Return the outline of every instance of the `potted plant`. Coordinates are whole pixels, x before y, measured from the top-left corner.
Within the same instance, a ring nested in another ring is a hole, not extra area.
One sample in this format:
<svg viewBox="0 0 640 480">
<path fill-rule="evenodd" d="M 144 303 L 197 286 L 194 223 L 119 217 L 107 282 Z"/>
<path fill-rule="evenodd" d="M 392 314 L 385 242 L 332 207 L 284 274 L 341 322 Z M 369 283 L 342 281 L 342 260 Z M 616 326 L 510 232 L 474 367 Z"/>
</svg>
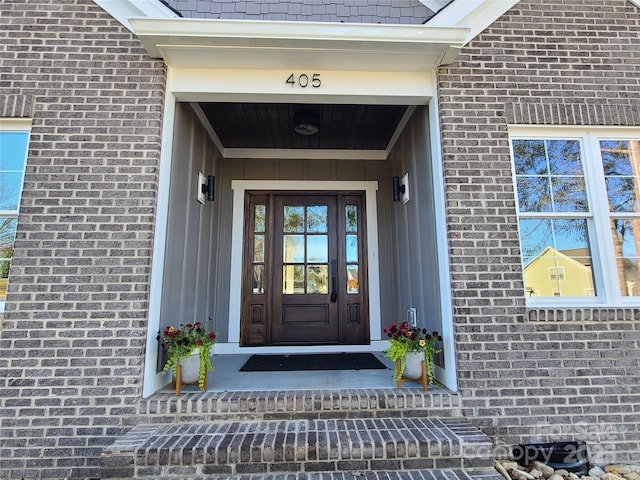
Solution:
<svg viewBox="0 0 640 480">
<path fill-rule="evenodd" d="M 436 331 L 428 333 L 426 329 L 420 329 L 416 327 L 410 327 L 407 321 L 399 324 L 392 323 L 382 331 L 389 337 L 390 347 L 382 352 L 389 359 L 395 362 L 399 361 L 399 365 L 394 374 L 394 380 L 397 381 L 403 378 L 407 364 L 407 354 L 413 352 L 417 352 L 420 362 L 424 358 L 426 365 L 426 369 L 429 383 L 433 383 L 433 364 L 434 356 L 442 350 L 436 349 L 436 343 L 442 340 L 441 335 Z"/>
<path fill-rule="evenodd" d="M 193 324 L 181 324 L 179 328 L 172 326 L 166 327 L 164 331 L 158 335 L 158 339 L 168 355 L 168 359 L 164 367 L 164 371 L 172 370 L 174 379 L 177 378 L 178 370 L 178 365 L 183 365 L 187 358 L 197 355 L 199 362 L 197 373 L 197 384 L 202 391 L 206 390 L 206 379 L 207 371 L 215 370 L 211 363 L 211 348 L 215 341 L 216 337 L 215 332 L 208 332 L 199 321 Z M 188 381 L 183 383 L 192 383 L 194 382 Z"/>
</svg>

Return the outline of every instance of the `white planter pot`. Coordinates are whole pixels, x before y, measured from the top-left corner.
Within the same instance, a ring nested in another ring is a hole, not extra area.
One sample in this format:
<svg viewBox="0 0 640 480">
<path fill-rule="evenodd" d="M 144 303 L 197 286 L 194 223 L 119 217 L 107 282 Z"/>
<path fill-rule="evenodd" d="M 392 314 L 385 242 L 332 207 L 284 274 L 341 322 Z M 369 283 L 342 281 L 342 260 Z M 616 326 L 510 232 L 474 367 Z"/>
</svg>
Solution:
<svg viewBox="0 0 640 480">
<path fill-rule="evenodd" d="M 194 349 L 190 356 L 186 357 L 182 357 L 179 362 L 181 366 L 181 384 L 194 384 L 198 382 L 199 373 L 200 367 L 200 353 L 199 349 Z"/>
<path fill-rule="evenodd" d="M 403 378 L 414 380 L 420 379 L 422 376 L 422 361 L 425 360 L 425 354 L 422 352 L 408 351 L 405 356 L 406 360 L 406 366 L 403 374 Z"/>
</svg>

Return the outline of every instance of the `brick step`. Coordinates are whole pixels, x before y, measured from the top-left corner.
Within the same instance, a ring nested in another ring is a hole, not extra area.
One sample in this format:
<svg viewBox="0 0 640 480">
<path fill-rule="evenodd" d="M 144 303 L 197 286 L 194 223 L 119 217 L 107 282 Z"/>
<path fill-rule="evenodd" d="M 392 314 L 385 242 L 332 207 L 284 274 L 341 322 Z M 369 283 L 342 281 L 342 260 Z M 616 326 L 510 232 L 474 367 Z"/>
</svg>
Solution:
<svg viewBox="0 0 640 480">
<path fill-rule="evenodd" d="M 147 478 L 165 478 L 184 479 L 210 475 L 229 476 L 257 475 L 264 479 L 266 475 L 289 473 L 298 475 L 324 472 L 337 475 L 341 472 L 359 472 L 490 469 L 492 465 L 492 445 L 489 438 L 463 418 L 387 417 L 383 418 L 323 419 L 237 421 L 206 423 L 187 423 L 136 426 L 103 451 L 102 479 Z"/>
<path fill-rule="evenodd" d="M 494 468 L 490 469 L 481 469 L 459 470 L 451 469 L 429 470 L 356 471 L 342 472 L 310 472 L 294 473 L 262 474 L 214 475 L 190 475 L 184 476 L 178 473 L 174 475 L 159 477 L 150 476 L 145 478 L 167 478 L 171 480 L 218 480 L 222 478 L 226 480 L 505 480 Z"/>
<path fill-rule="evenodd" d="M 494 468 L 488 469 L 455 470 L 451 469 L 432 470 L 392 471 L 358 471 L 331 473 L 325 472 L 269 475 L 237 475 L 225 477 L 228 480 L 505 480 Z M 206 477 L 200 477 L 201 480 L 208 478 Z M 207 477 L 211 479 L 221 477 Z"/>
<path fill-rule="evenodd" d="M 429 386 L 429 391 L 423 392 L 420 388 L 386 389 L 315 390 L 279 391 L 186 392 L 177 397 L 170 391 L 158 393 L 142 401 L 140 414 L 150 419 L 150 423 L 175 422 L 193 422 L 248 419 L 259 420 L 319 418 L 350 418 L 404 416 L 427 417 L 462 417 L 459 395 L 438 386 Z"/>
</svg>

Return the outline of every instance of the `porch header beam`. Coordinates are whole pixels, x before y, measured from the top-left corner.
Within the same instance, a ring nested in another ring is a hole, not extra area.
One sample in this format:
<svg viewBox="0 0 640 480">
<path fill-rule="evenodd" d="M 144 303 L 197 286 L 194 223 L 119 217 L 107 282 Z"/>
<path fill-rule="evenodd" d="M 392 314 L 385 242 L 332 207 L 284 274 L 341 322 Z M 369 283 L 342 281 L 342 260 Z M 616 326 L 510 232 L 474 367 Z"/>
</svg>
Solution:
<svg viewBox="0 0 640 480">
<path fill-rule="evenodd" d="M 329 70 L 374 71 L 431 71 L 440 65 L 450 63 L 457 55 L 469 33 L 467 27 L 430 27 L 422 25 L 394 25 L 230 20 L 132 18 L 130 23 L 149 54 L 154 57 L 164 59 L 170 66 L 186 68 L 241 68 L 256 69 L 267 65 L 271 68 L 301 68 L 309 65 L 312 58 L 314 68 Z"/>
</svg>

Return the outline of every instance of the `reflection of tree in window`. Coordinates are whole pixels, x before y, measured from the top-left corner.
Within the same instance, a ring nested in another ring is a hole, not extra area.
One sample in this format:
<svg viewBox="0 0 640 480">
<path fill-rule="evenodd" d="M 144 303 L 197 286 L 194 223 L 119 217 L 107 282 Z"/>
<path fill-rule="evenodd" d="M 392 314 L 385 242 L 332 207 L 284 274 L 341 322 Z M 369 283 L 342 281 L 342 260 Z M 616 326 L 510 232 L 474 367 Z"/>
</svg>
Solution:
<svg viewBox="0 0 640 480">
<path fill-rule="evenodd" d="M 545 281 L 559 281 L 557 262 L 564 262 L 566 258 L 582 266 L 575 271 L 585 271 L 579 275 L 587 275 L 585 281 L 592 282 L 592 276 L 587 217 L 589 210 L 580 145 L 578 140 L 537 140 L 522 139 L 513 141 L 514 162 L 519 206 L 521 242 L 525 267 L 535 261 L 548 263 L 553 260 L 554 255 L 558 255 L 553 272 Z M 528 270 L 530 276 L 528 285 L 532 295 L 540 289 L 542 285 L 537 285 L 537 269 L 532 266 Z M 546 295 L 562 295 L 561 290 L 557 289 L 553 293 L 549 291 Z M 543 262 L 541 255 L 545 257 Z"/>
<path fill-rule="evenodd" d="M 13 245 L 16 232 L 17 220 L 14 218 L 4 218 L 0 218 L 0 279 L 4 279 L 8 278 L 10 263 L 10 259 L 12 258 L 13 250 Z"/>
<path fill-rule="evenodd" d="M 284 206 L 284 232 L 304 232 L 304 207 L 300 206 Z"/>
<path fill-rule="evenodd" d="M 515 140 L 513 144 L 518 190 L 518 198 L 521 212 L 588 212 L 588 206 L 585 189 L 583 169 L 581 161 L 579 142 L 574 140 Z"/>
<path fill-rule="evenodd" d="M 11 260 L 13 255 L 18 213 L 27 153 L 28 132 L 23 131 L 2 131 L 0 135 L 0 210 L 2 214 L 0 218 L 0 302 L 5 301 Z"/>
<path fill-rule="evenodd" d="M 587 198 L 580 152 L 580 146 L 578 140 L 514 140 L 513 146 L 519 206 L 520 212 L 579 213 L 588 212 L 589 208 Z M 528 232 L 539 238 L 550 238 L 554 235 L 560 234 L 574 237 L 582 243 L 586 241 L 586 232 L 583 219 L 568 219 L 554 223 L 555 232 L 551 231 L 551 222 L 539 222 L 536 228 L 541 230 Z M 547 245 L 553 245 L 549 243 L 536 250 L 540 251 Z"/>
<path fill-rule="evenodd" d="M 640 183 L 639 179 L 640 141 L 604 140 L 600 142 L 600 148 L 609 204 L 609 210 L 614 214 L 636 214 L 640 212 L 638 201 L 640 190 Z M 638 225 L 639 218 L 619 217 L 611 217 L 611 227 L 616 259 L 616 264 L 622 295 L 635 295 L 639 293 L 633 290 L 640 279 L 638 263 L 638 253 L 640 249 L 640 237 Z"/>
</svg>

